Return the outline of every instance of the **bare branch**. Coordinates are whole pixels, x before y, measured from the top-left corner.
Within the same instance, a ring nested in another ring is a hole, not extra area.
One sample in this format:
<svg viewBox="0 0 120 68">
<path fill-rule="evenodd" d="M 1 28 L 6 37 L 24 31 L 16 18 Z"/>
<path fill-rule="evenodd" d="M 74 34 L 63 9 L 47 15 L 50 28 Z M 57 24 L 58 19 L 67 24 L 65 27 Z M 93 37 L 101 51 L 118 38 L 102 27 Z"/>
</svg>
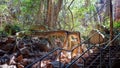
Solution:
<svg viewBox="0 0 120 68">
<path fill-rule="evenodd" d="M 73 16 L 72 10 L 71 12 L 70 7 L 74 1 L 75 0 L 72 0 L 69 6 L 68 5 L 68 10 L 69 10 L 72 18 L 73 28 L 72 26 L 71 31 L 74 27 L 74 23 Z"/>
</svg>

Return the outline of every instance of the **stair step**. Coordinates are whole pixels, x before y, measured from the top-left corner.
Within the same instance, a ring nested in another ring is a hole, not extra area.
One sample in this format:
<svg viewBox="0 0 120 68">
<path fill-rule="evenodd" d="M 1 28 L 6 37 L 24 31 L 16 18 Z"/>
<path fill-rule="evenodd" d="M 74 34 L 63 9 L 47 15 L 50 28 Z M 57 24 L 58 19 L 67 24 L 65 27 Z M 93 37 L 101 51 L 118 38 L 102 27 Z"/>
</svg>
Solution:
<svg viewBox="0 0 120 68">
<path fill-rule="evenodd" d="M 91 65 L 99 65 L 100 63 L 101 62 L 96 62 Z"/>
<path fill-rule="evenodd" d="M 89 62 L 93 61 L 96 57 L 95 56 L 91 56 L 85 60 L 88 62 Z"/>
<path fill-rule="evenodd" d="M 81 64 L 77 64 L 79 63 L 75 64 L 79 67 L 83 67 L 85 65 Z"/>
<path fill-rule="evenodd" d="M 114 55 L 118 58 L 120 58 L 120 53 L 116 53 L 118 54 Z"/>
<path fill-rule="evenodd" d="M 91 63 L 94 59 L 92 60 L 87 61 L 86 60 L 85 65 L 90 65 Z"/>
<path fill-rule="evenodd" d="M 98 55 L 100 54 L 95 53 L 97 54 L 93 54 L 89 55 L 89 57 L 93 57 Z"/>
<path fill-rule="evenodd" d="M 89 57 L 93 56 L 92 57 L 99 55 L 101 53 L 92 53 Z"/>
<path fill-rule="evenodd" d="M 109 62 L 109 60 L 107 59 L 101 59 L 103 63 L 103 60 L 105 62 Z M 100 59 L 98 59 L 94 62 L 100 62 Z"/>
<path fill-rule="evenodd" d="M 95 65 L 91 65 L 93 66 L 89 66 L 86 68 L 97 68 L 97 66 Z"/>
</svg>

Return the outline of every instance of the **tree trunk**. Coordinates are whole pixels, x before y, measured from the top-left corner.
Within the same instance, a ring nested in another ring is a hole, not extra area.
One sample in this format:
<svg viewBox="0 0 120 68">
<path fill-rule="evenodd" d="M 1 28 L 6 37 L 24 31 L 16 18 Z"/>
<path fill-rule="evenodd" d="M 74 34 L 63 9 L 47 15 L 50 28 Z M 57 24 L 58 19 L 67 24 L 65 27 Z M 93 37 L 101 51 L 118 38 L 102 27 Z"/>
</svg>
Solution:
<svg viewBox="0 0 120 68">
<path fill-rule="evenodd" d="M 45 22 L 49 28 L 50 29 L 55 29 L 57 24 L 56 23 L 58 18 L 59 12 L 60 12 L 63 1 L 64 0 L 58 0 L 56 4 L 54 0 L 48 0 L 48 4 L 47 2 L 48 6 L 47 5 L 48 9 L 47 7 L 47 13 L 46 18 L 47 16 L 46 22 Z"/>
<path fill-rule="evenodd" d="M 44 6 L 44 0 L 41 0 L 39 5 L 39 9 L 37 14 L 36 17 L 37 15 L 36 20 L 36 24 L 42 24 L 43 21 L 44 23 L 44 13 L 43 15 L 44 11 L 45 7 L 44 9 L 45 4 Z"/>
<path fill-rule="evenodd" d="M 119 5 L 120 1 L 120 0 L 115 0 L 114 7 L 114 15 L 115 21 L 120 21 L 120 3 Z"/>
</svg>

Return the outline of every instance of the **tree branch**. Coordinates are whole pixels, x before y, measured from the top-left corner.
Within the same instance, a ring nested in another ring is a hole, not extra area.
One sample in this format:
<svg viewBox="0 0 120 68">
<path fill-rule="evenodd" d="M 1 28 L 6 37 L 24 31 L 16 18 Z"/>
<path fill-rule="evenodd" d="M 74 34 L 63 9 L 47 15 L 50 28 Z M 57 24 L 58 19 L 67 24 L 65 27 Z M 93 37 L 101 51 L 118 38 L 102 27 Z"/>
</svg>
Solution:
<svg viewBox="0 0 120 68">
<path fill-rule="evenodd" d="M 72 26 L 71 31 L 74 27 L 74 23 L 73 16 L 72 10 L 71 12 L 70 7 L 74 1 L 75 0 L 72 0 L 69 6 L 68 5 L 68 10 L 69 10 L 72 17 L 73 28 Z"/>
</svg>

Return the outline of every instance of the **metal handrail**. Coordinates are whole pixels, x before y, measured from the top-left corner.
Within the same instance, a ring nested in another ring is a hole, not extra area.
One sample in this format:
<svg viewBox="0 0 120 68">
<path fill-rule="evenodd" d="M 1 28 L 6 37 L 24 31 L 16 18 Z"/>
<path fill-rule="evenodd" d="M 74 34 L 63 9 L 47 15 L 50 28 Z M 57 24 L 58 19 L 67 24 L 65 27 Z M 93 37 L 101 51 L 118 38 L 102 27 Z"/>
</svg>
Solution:
<svg viewBox="0 0 120 68">
<path fill-rule="evenodd" d="M 120 36 L 120 33 L 114 37 L 106 46 L 104 49 L 105 49 L 114 41 Z"/>
<path fill-rule="evenodd" d="M 94 47 L 94 45 L 90 47 L 83 53 L 77 58 L 66 66 L 65 68 L 69 68 L 71 66 L 78 60 L 89 50 L 93 47 Z M 112 40 L 110 41 L 109 39 L 110 42 L 106 45 L 107 46 L 102 49 L 105 49 L 115 40 L 120 36 L 120 32 L 117 36 L 114 36 L 116 37 Z"/>
<path fill-rule="evenodd" d="M 57 48 L 47 54 L 43 56 L 39 59 L 35 61 L 24 68 L 30 68 L 31 66 L 39 61 L 43 60 L 45 58 L 49 55 L 60 49 L 61 48 Z"/>
<path fill-rule="evenodd" d="M 39 61 L 41 61 L 45 58 L 49 56 L 48 55 L 52 54 L 58 50 L 62 51 L 63 50 L 64 51 L 71 52 L 71 50 L 68 50 L 60 48 L 57 48 L 55 49 L 43 56 L 39 59 L 35 61 L 29 65 L 24 68 L 29 68 L 33 65 Z"/>
</svg>

